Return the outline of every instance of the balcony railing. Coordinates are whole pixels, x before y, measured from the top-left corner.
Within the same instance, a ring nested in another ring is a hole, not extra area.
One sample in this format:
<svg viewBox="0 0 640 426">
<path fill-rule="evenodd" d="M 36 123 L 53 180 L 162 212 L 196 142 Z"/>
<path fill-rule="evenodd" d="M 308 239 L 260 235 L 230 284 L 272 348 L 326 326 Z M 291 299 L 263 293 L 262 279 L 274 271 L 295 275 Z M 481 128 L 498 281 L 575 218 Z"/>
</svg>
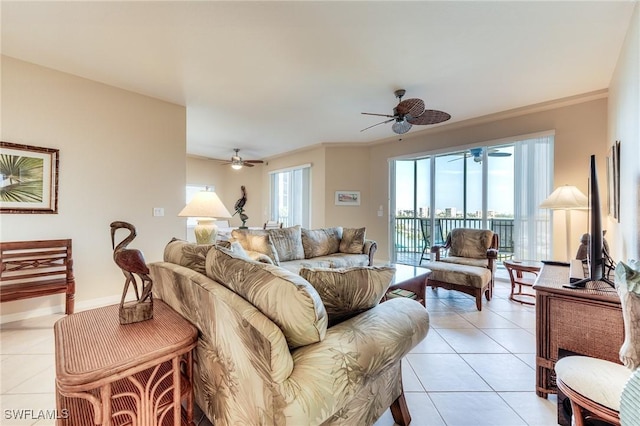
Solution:
<svg viewBox="0 0 640 426">
<path fill-rule="evenodd" d="M 483 228 L 481 219 L 441 218 L 435 218 L 434 237 L 425 242 L 421 228 L 421 221 L 430 221 L 430 219 L 415 217 L 397 217 L 395 223 L 396 253 L 410 253 L 421 254 L 426 243 L 428 252 L 431 245 L 444 243 L 447 235 L 452 229 L 461 227 L 479 229 Z M 514 224 L 513 219 L 487 219 L 488 228 L 499 235 L 499 259 L 507 259 L 512 257 L 514 252 L 513 231 Z"/>
</svg>

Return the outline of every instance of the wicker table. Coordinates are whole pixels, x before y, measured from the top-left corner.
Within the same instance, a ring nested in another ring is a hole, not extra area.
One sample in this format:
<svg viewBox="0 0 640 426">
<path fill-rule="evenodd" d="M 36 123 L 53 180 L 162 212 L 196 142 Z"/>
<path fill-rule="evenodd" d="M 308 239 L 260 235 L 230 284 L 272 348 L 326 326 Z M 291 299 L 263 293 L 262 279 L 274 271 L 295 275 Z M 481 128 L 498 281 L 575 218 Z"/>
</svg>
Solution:
<svg viewBox="0 0 640 426">
<path fill-rule="evenodd" d="M 58 425 L 166 425 L 193 424 L 193 395 L 192 382 L 193 362 L 192 351 L 197 341 L 197 329 L 159 299 L 154 299 L 154 316 L 152 320 L 120 326 L 117 305 L 81 312 L 61 319 L 54 325 L 56 366 L 56 397 L 59 416 Z M 184 398 L 185 410 L 180 406 Z"/>
<path fill-rule="evenodd" d="M 523 291 L 523 286 L 528 287 L 532 287 L 539 272 L 542 266 L 542 262 L 523 260 L 504 260 L 503 264 L 508 271 L 511 283 L 511 291 L 509 299 L 516 302 L 529 305 L 535 305 L 535 294 Z M 524 298 L 531 298 L 531 300 L 527 300 Z"/>
</svg>

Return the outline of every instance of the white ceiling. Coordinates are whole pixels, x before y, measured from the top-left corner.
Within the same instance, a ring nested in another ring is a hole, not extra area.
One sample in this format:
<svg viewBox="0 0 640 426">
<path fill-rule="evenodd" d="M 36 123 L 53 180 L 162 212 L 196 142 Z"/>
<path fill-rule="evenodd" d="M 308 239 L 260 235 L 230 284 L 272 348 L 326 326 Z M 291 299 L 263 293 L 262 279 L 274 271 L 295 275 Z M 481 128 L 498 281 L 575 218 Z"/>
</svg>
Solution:
<svg viewBox="0 0 640 426">
<path fill-rule="evenodd" d="M 245 159 L 264 158 L 322 142 L 368 142 L 393 136 L 390 123 L 360 133 L 361 129 L 381 121 L 360 112 L 393 113 L 395 88 L 407 89 L 406 98 L 422 98 L 429 109 L 445 110 L 453 116 L 448 123 L 607 88 L 633 11 L 634 1 L 545 2 L 539 1 L 488 2 L 426 1 L 228 2 L 194 1 L 158 2 L 2 1 L 2 54 L 187 106 L 187 153 L 215 158 L 229 158 L 237 146 Z M 426 128 L 414 125 L 412 132 Z"/>
</svg>

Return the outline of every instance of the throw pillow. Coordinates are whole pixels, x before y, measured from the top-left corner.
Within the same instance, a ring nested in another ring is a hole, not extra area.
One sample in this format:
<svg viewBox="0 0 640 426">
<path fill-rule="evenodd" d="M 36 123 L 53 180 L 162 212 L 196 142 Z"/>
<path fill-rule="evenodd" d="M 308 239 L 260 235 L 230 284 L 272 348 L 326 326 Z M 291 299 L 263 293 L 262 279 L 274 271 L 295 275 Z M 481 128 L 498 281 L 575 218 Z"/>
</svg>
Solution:
<svg viewBox="0 0 640 426">
<path fill-rule="evenodd" d="M 323 268 L 301 268 L 299 275 L 309 281 L 318 292 L 327 312 L 329 319 L 329 327 L 337 324 L 377 305 L 383 297 L 393 278 L 395 271 L 393 267 L 383 267 L 368 266 L 364 267 L 354 267 L 341 269 Z"/>
<path fill-rule="evenodd" d="M 233 241 L 238 241 L 246 251 L 252 251 L 264 254 L 270 258 L 274 264 L 278 265 L 279 261 L 278 254 L 268 234 L 262 231 L 260 234 L 246 231 L 244 230 L 233 230 L 232 235 Z"/>
<path fill-rule="evenodd" d="M 327 326 L 327 313 L 317 292 L 308 282 L 298 275 L 279 267 L 244 259 L 225 249 L 212 248 L 206 257 L 206 275 L 227 287 L 251 303 L 282 330 L 290 348 L 294 348 L 318 342 L 324 338 Z"/>
<path fill-rule="evenodd" d="M 364 246 L 366 228 L 343 228 L 342 236 L 339 247 L 339 251 L 342 253 L 353 254 L 362 254 Z"/>
<path fill-rule="evenodd" d="M 164 261 L 177 264 L 191 269 L 202 274 L 205 274 L 205 260 L 208 252 L 214 245 L 206 244 L 201 245 L 174 238 L 166 245 L 163 257 Z"/>
<path fill-rule="evenodd" d="M 338 252 L 342 235 L 342 227 L 334 227 L 332 228 L 325 228 L 313 230 L 302 229 L 301 234 L 303 249 L 305 258 L 311 258 L 333 254 Z"/>
<path fill-rule="evenodd" d="M 300 225 L 286 228 L 270 229 L 266 231 L 270 237 L 277 252 L 279 262 L 304 259 L 304 252 L 302 242 Z"/>
<path fill-rule="evenodd" d="M 630 261 L 629 265 L 619 262 L 615 271 L 615 285 L 621 300 L 621 304 L 624 324 L 624 332 L 625 338 L 620 350 L 620 359 L 625 366 L 632 370 L 634 370 L 640 366 L 640 261 Z"/>
</svg>

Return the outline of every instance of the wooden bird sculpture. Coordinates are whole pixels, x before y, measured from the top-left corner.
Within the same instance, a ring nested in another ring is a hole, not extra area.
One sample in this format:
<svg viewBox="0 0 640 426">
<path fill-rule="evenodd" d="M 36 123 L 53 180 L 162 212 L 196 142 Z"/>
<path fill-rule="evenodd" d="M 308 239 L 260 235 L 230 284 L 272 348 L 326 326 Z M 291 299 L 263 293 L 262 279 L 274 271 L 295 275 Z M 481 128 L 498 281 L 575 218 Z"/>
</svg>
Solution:
<svg viewBox="0 0 640 426">
<path fill-rule="evenodd" d="M 242 222 L 242 226 L 239 228 L 246 228 L 246 221 L 248 220 L 248 216 L 244 212 L 244 207 L 247 201 L 247 196 L 245 186 L 241 186 L 242 197 L 236 201 L 234 207 L 235 211 L 234 215 L 238 214 Z"/>
<path fill-rule="evenodd" d="M 114 261 L 121 269 L 125 277 L 125 283 L 120 304 L 120 324 L 126 324 L 133 323 L 142 321 L 153 318 L 152 280 L 149 275 L 149 270 L 146 264 L 143 254 L 140 250 L 126 248 L 136 237 L 136 230 L 133 225 L 122 221 L 113 221 L 110 226 Z M 129 235 L 122 240 L 116 247 L 115 242 L 115 238 L 116 232 L 120 229 L 125 229 L 129 230 Z M 124 303 L 130 285 L 133 285 L 136 298 L 136 301 L 128 302 Z M 140 278 L 141 292 L 139 291 L 136 275 Z"/>
</svg>

